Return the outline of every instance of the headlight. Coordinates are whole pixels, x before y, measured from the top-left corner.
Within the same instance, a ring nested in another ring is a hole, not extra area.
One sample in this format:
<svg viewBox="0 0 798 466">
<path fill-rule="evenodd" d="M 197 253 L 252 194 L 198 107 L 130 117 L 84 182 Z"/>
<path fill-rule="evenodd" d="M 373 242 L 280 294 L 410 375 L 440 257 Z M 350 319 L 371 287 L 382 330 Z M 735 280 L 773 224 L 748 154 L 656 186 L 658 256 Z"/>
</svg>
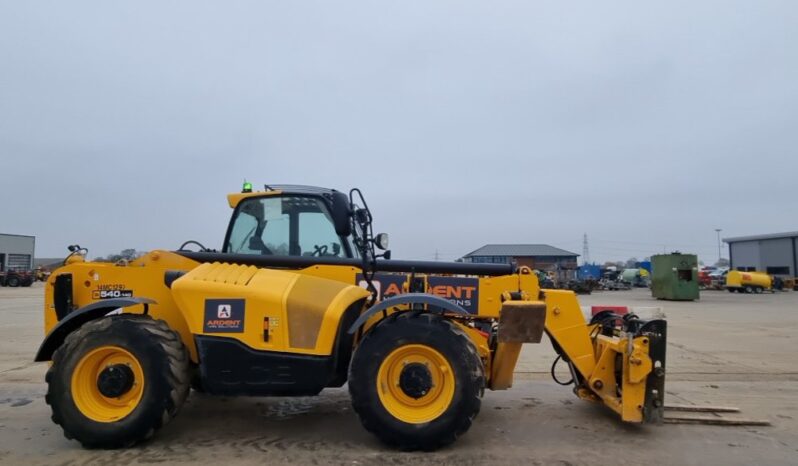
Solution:
<svg viewBox="0 0 798 466">
<path fill-rule="evenodd" d="M 376 236 L 374 240 L 376 247 L 380 249 L 381 250 L 387 250 L 389 246 L 389 237 L 387 233 L 381 233 L 377 235 Z"/>
</svg>

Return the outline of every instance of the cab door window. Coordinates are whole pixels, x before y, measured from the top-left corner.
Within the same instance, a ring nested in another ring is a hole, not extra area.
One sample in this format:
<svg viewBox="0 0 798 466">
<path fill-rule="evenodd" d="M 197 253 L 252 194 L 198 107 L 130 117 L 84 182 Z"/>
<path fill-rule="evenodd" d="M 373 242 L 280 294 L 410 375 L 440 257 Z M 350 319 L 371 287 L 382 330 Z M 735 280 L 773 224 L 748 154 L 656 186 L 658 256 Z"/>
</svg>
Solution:
<svg viewBox="0 0 798 466">
<path fill-rule="evenodd" d="M 296 256 L 328 256 L 343 257 L 347 256 L 340 237 L 336 233 L 332 219 L 326 204 L 318 198 L 299 196 L 250 198 L 243 200 L 235 214 L 228 241 L 224 248 L 226 252 L 246 254 Z"/>
<path fill-rule="evenodd" d="M 298 222 L 299 232 L 298 243 L 303 256 L 318 256 L 320 257 L 329 256 L 345 257 L 345 253 L 342 246 L 340 239 L 336 233 L 332 219 L 326 209 L 319 211 L 306 211 L 300 213 Z"/>
</svg>

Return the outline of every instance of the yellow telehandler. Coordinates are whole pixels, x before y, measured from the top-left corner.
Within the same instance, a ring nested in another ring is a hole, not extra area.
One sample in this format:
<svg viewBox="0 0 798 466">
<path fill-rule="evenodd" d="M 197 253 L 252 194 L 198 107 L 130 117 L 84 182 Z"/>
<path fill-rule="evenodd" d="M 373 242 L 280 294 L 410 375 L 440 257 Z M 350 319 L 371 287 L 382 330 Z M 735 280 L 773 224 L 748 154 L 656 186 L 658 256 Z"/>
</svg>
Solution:
<svg viewBox="0 0 798 466">
<path fill-rule="evenodd" d="M 572 291 L 542 290 L 531 269 L 510 264 L 450 263 L 390 260 L 386 234 L 373 235 L 371 213 L 359 189 L 348 192 L 305 186 L 273 185 L 256 192 L 248 182 L 242 191 L 227 196 L 233 214 L 220 252 L 190 240 L 175 251 L 156 250 L 134 260 L 111 264 L 85 261 L 87 250 L 75 245 L 61 267 L 49 276 L 45 290 L 45 338 L 34 359 L 51 362 L 46 378 L 53 421 L 62 427 L 65 435 L 88 447 L 123 448 L 150 437 L 177 414 L 191 387 L 213 395 L 306 396 L 347 383 L 354 408 L 364 427 L 389 445 L 405 450 L 431 450 L 450 443 L 467 431 L 479 411 L 484 390 L 509 389 L 522 343 L 539 343 L 545 331 L 557 354 L 551 374 L 560 360 L 567 365 L 574 394 L 584 400 L 603 403 L 629 423 L 663 421 L 666 322 L 601 312 L 587 322 Z"/>
</svg>

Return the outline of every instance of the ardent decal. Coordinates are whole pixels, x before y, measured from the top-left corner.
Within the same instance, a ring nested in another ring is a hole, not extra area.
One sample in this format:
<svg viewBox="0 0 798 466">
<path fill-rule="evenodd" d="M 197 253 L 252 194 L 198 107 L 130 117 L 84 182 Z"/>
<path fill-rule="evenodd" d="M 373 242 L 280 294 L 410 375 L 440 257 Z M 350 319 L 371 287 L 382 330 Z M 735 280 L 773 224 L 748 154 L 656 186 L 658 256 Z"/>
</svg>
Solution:
<svg viewBox="0 0 798 466">
<path fill-rule="evenodd" d="M 427 293 L 440 297 L 460 306 L 473 315 L 478 313 L 479 280 L 475 278 L 438 276 L 427 276 L 428 286 Z M 403 285 L 409 276 L 401 274 L 386 274 L 376 273 L 373 282 L 377 289 L 378 297 L 380 301 L 403 293 Z M 356 278 L 357 284 L 362 287 L 366 286 L 362 274 L 358 274 Z"/>
<path fill-rule="evenodd" d="M 244 329 L 245 307 L 245 299 L 206 299 L 205 303 L 203 332 L 208 333 L 243 333 Z"/>
</svg>

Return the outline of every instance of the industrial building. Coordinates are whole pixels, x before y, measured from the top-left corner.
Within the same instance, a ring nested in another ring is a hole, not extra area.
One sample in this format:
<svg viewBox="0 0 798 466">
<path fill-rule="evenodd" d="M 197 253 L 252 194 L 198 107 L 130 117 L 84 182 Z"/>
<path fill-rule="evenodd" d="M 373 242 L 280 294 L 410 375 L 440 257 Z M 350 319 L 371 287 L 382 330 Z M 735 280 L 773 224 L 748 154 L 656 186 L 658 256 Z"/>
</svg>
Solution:
<svg viewBox="0 0 798 466">
<path fill-rule="evenodd" d="M 514 262 L 519 266 L 527 266 L 531 268 L 545 271 L 562 269 L 571 270 L 576 270 L 578 254 L 544 244 L 488 244 L 463 256 L 461 260 L 465 262 L 480 263 L 509 263 Z"/>
<path fill-rule="evenodd" d="M 798 277 L 798 231 L 793 232 L 737 237 L 723 239 L 729 246 L 730 267 L 735 270 L 746 271 L 762 271 L 774 276 L 787 277 Z"/>
<path fill-rule="evenodd" d="M 15 270 L 31 270 L 33 266 L 35 246 L 35 237 L 31 236 L 0 233 L 0 271 Z"/>
</svg>

